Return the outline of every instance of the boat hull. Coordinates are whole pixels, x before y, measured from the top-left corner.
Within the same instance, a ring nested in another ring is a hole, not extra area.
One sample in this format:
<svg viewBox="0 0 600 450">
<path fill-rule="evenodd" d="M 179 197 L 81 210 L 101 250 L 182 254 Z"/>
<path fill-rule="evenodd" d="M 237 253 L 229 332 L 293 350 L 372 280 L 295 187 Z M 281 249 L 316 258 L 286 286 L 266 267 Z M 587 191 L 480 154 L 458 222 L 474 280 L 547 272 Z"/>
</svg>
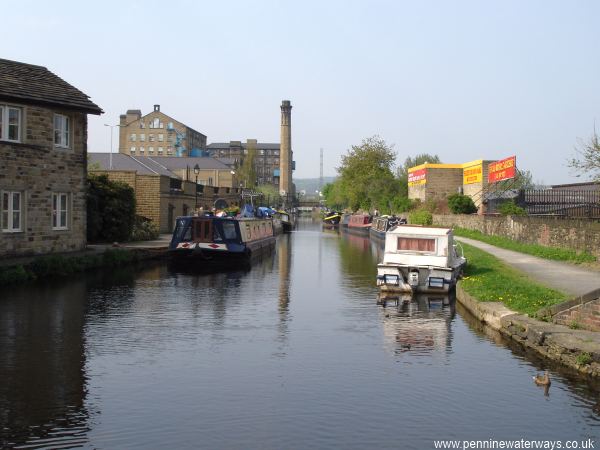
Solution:
<svg viewBox="0 0 600 450">
<path fill-rule="evenodd" d="M 455 288 L 456 284 L 462 273 L 463 266 L 452 268 L 425 266 L 414 266 L 378 264 L 377 284 L 381 292 L 418 293 L 447 293 Z"/>
</svg>

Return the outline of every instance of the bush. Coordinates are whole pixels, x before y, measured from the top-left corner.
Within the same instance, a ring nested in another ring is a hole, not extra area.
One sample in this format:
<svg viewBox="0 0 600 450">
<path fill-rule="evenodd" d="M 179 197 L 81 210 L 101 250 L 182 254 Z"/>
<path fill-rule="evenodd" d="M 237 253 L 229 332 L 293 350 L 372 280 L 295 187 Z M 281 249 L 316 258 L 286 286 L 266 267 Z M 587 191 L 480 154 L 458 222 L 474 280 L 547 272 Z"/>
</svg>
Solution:
<svg viewBox="0 0 600 450">
<path fill-rule="evenodd" d="M 477 212 L 477 208 L 474 203 L 471 197 L 466 195 L 456 193 L 449 196 L 448 199 L 448 205 L 453 214 L 472 214 Z"/>
<path fill-rule="evenodd" d="M 413 206 L 414 202 L 406 197 L 394 197 L 391 202 L 391 208 L 394 213 L 400 213 L 409 211 Z"/>
<path fill-rule="evenodd" d="M 135 219 L 135 210 L 136 206 L 134 190 L 127 183 L 111 181 L 107 175 L 88 176 L 87 205 L 87 238 L 89 242 L 102 242 L 127 241 L 132 233 Z"/>
<path fill-rule="evenodd" d="M 134 224 L 132 232 L 129 240 L 136 241 L 153 240 L 159 238 L 159 229 L 157 225 L 149 219 L 141 216 L 136 215 Z"/>
<path fill-rule="evenodd" d="M 432 225 L 433 221 L 433 217 L 430 211 L 423 210 L 418 210 L 414 211 L 409 214 L 409 221 L 411 224 L 426 225 Z"/>
<path fill-rule="evenodd" d="M 514 200 L 509 200 L 502 203 L 499 208 L 499 212 L 503 215 L 511 215 L 522 216 L 526 215 L 525 209 L 515 204 Z"/>
</svg>

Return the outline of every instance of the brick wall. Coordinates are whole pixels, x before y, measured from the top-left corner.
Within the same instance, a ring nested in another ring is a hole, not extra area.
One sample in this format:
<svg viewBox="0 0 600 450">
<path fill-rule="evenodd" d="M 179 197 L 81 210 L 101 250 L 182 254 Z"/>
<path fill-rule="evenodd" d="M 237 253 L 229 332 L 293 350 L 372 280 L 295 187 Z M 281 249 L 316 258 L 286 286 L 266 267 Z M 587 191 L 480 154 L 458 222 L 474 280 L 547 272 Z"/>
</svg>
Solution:
<svg viewBox="0 0 600 450">
<path fill-rule="evenodd" d="M 86 243 L 86 201 L 85 192 L 87 157 L 87 114 L 55 108 L 47 108 L 35 106 L 18 105 L 10 104 L 21 108 L 21 143 L 11 143 L 0 140 L 0 191 L 21 191 L 23 201 L 21 222 L 22 232 L 0 232 L 0 256 L 19 256 L 57 252 L 77 251 L 83 249 Z M 67 193 L 69 209 L 66 230 L 52 230 L 52 193 Z M 54 147 L 54 113 L 64 114 L 70 118 L 71 134 L 70 148 L 66 149 Z"/>
<path fill-rule="evenodd" d="M 554 218 L 550 217 L 530 217 L 508 216 L 504 217 L 467 215 L 434 215 L 434 224 L 442 226 L 455 226 L 479 231 L 486 234 L 506 237 L 521 242 L 560 248 L 574 249 L 578 251 L 587 251 L 600 259 L 600 223 L 583 220 Z"/>
</svg>

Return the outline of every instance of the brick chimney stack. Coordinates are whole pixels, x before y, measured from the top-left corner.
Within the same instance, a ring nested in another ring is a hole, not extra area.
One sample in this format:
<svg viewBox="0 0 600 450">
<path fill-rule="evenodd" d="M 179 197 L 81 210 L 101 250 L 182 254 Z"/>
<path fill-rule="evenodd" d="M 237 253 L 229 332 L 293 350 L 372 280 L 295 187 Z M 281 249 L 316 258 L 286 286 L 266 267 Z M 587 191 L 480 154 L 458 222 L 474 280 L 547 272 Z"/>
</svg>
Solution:
<svg viewBox="0 0 600 450">
<path fill-rule="evenodd" d="M 292 189 L 292 154 L 291 139 L 291 111 L 292 107 L 289 100 L 283 100 L 281 106 L 281 127 L 280 150 L 280 179 L 279 181 L 280 193 L 284 195 L 293 194 Z"/>
</svg>

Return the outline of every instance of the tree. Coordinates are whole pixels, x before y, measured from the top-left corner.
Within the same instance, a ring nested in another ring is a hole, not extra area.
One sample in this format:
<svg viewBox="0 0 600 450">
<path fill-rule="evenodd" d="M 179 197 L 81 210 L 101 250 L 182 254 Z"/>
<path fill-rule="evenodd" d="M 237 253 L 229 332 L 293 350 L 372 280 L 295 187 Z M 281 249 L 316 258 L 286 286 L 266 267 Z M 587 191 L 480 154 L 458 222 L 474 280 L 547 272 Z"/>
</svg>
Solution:
<svg viewBox="0 0 600 450">
<path fill-rule="evenodd" d="M 594 132 L 588 141 L 579 140 L 579 146 L 575 148 L 578 157 L 569 159 L 568 162 L 568 166 L 578 171 L 585 173 L 589 173 L 595 181 L 600 181 L 600 141 L 597 133 L 594 129 Z M 579 177 L 581 174 L 577 174 Z"/>
<path fill-rule="evenodd" d="M 134 226 L 136 205 L 134 189 L 126 183 L 115 181 L 111 181 L 106 174 L 97 176 L 93 175 L 88 176 L 87 197 L 87 240 L 92 242 L 128 241 Z"/>
<path fill-rule="evenodd" d="M 255 165 L 256 155 L 257 151 L 255 143 L 251 141 L 247 144 L 246 151 L 247 152 L 243 159 L 238 171 L 238 178 L 244 187 L 250 188 L 256 186 L 256 176 Z"/>
<path fill-rule="evenodd" d="M 408 169 L 422 164 L 427 163 L 437 164 L 441 163 L 439 156 L 422 153 L 424 154 L 419 154 L 414 157 L 407 157 L 403 165 L 398 168 L 397 172 L 399 183 L 401 188 L 401 192 L 406 196 L 408 196 Z"/>
<path fill-rule="evenodd" d="M 354 210 L 361 209 L 367 210 L 372 208 L 385 206 L 385 199 L 394 195 L 398 190 L 398 184 L 395 179 L 392 170 L 396 156 L 391 147 L 380 136 L 374 136 L 363 140 L 360 145 L 354 146 L 342 157 L 341 164 L 337 169 L 339 177 L 335 184 L 339 184 L 335 190 L 340 196 L 340 200 L 343 205 L 348 206 Z"/>
</svg>

